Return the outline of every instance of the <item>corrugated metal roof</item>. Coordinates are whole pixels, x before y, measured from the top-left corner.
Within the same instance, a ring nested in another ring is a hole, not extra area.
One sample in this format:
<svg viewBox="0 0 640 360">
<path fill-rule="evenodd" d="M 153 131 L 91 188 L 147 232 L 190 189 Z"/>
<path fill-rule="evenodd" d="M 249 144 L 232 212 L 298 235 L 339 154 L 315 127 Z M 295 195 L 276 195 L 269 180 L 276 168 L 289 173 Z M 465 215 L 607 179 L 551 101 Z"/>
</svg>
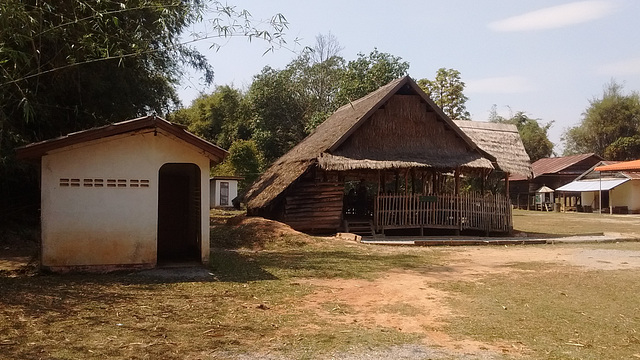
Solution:
<svg viewBox="0 0 640 360">
<path fill-rule="evenodd" d="M 592 152 L 587 154 L 582 154 L 570 156 L 560 157 L 546 158 L 540 159 L 532 164 L 532 168 L 535 178 L 543 174 L 547 174 L 556 173 L 564 169 L 582 161 L 590 157 L 594 156 L 600 159 L 600 157 Z"/>
<path fill-rule="evenodd" d="M 583 192 L 605 190 L 605 191 L 610 190 L 630 180 L 631 179 L 604 179 L 600 180 L 582 180 L 574 181 L 559 188 L 555 191 L 562 192 Z"/>
<path fill-rule="evenodd" d="M 533 174 L 533 178 L 546 174 L 552 174 L 560 172 L 567 168 L 591 157 L 601 160 L 599 155 L 592 153 L 582 154 L 562 157 L 542 158 L 531 164 Z M 516 174 L 509 179 L 513 181 L 526 180 L 526 178 Z"/>
<path fill-rule="evenodd" d="M 640 171 L 640 160 L 634 160 L 632 161 L 621 162 L 614 164 L 597 167 L 594 171 Z"/>
</svg>

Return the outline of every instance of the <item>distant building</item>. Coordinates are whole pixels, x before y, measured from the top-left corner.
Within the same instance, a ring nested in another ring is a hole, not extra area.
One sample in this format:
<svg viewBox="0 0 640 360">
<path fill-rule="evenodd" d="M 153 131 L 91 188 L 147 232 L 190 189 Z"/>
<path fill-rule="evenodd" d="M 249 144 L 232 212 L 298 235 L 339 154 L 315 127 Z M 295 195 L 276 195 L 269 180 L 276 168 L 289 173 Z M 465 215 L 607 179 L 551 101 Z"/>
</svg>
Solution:
<svg viewBox="0 0 640 360">
<path fill-rule="evenodd" d="M 528 178 L 524 176 L 517 174 L 510 176 L 510 189 L 511 200 L 514 205 L 521 208 L 533 208 L 536 203 L 536 191 L 544 186 L 554 190 L 561 186 L 569 183 L 599 162 L 603 159 L 601 157 L 593 153 L 569 156 L 546 158 L 540 159 L 531 164 L 532 172 L 532 176 Z"/>
<path fill-rule="evenodd" d="M 238 182 L 244 179 L 243 177 L 229 176 L 215 176 L 210 179 L 210 208 L 221 207 L 233 207 L 232 201 L 238 196 Z"/>
<path fill-rule="evenodd" d="M 41 265 L 52 270 L 86 269 L 110 270 L 122 267 L 152 267 L 164 262 L 186 261 L 209 262 L 209 170 L 211 165 L 221 162 L 226 155 L 226 151 L 186 131 L 183 127 L 154 116 L 149 116 L 73 133 L 62 137 L 28 145 L 17 149 L 18 158 L 37 160 L 41 167 Z"/>
<path fill-rule="evenodd" d="M 601 209 L 605 212 L 612 213 L 640 213 L 640 161 L 635 162 L 601 161 L 582 174 L 574 181 L 555 190 L 560 194 L 563 211 L 584 211 L 591 212 L 591 210 Z"/>
</svg>

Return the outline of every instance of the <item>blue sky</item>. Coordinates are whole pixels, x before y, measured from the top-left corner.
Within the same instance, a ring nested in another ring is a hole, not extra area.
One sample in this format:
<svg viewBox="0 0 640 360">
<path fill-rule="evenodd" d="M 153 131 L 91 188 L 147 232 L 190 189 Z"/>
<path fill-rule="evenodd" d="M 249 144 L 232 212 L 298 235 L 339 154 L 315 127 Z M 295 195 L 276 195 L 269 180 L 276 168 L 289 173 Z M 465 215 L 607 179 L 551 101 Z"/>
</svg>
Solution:
<svg viewBox="0 0 640 360">
<path fill-rule="evenodd" d="M 431 1 L 354 1 L 236 0 L 231 3 L 239 9 L 247 9 L 255 20 L 266 19 L 277 13 L 283 14 L 290 24 L 287 31 L 288 49 L 281 49 L 262 55 L 268 45 L 255 40 L 251 43 L 242 38 L 223 40 L 218 51 L 210 50 L 211 40 L 204 40 L 194 44 L 206 54 L 216 73 L 214 82 L 218 85 L 232 85 L 246 90 L 254 76 L 266 65 L 280 69 L 285 67 L 304 46 L 313 46 L 317 34 L 333 34 L 343 48 L 341 55 L 347 60 L 356 59 L 358 52 L 367 54 L 375 48 L 402 58 L 410 63 L 409 75 L 416 79 L 433 78 L 440 67 L 457 69 L 466 85 L 467 106 L 473 120 L 486 121 L 493 104 L 497 105 L 498 112 L 506 117 L 511 112 L 523 111 L 544 123 L 554 121 L 549 134 L 557 152 L 562 152 L 561 135 L 566 128 L 578 124 L 591 99 L 601 96 L 604 85 L 613 79 L 624 85 L 626 91 L 640 91 L 640 1 L 628 0 L 561 1 L 465 0 Z M 210 93 L 213 88 L 204 87 L 195 74 L 186 77 L 179 94 L 186 106 L 201 92 Z M 194 31 L 201 31 L 205 26 L 201 24 Z"/>
</svg>

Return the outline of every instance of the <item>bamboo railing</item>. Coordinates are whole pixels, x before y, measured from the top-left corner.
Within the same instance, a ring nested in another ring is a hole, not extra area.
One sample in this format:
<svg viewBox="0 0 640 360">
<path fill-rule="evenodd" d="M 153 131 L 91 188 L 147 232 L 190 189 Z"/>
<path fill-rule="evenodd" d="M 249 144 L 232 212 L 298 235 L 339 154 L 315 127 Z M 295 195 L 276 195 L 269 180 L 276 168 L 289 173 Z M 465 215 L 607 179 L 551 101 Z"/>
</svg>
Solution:
<svg viewBox="0 0 640 360">
<path fill-rule="evenodd" d="M 374 225 L 378 232 L 388 229 L 401 228 L 440 228 L 466 230 L 479 230 L 489 232 L 509 232 L 512 227 L 512 221 L 511 206 L 508 198 L 500 194 L 482 196 L 478 194 L 451 195 L 435 194 L 425 195 L 419 194 L 380 194 L 375 198 Z"/>
</svg>

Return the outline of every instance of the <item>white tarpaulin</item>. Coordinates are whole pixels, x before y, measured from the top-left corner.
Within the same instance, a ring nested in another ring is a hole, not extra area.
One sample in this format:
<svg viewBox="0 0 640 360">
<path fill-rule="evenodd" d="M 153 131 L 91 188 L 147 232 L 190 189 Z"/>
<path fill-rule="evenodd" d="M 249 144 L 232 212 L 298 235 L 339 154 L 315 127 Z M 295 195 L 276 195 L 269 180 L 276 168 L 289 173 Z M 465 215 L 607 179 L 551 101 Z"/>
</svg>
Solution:
<svg viewBox="0 0 640 360">
<path fill-rule="evenodd" d="M 596 179 L 584 180 L 577 180 L 556 189 L 556 192 L 582 192 L 597 191 L 601 190 L 605 191 L 610 190 L 630 180 L 631 179 L 604 179 L 600 180 Z"/>
</svg>

